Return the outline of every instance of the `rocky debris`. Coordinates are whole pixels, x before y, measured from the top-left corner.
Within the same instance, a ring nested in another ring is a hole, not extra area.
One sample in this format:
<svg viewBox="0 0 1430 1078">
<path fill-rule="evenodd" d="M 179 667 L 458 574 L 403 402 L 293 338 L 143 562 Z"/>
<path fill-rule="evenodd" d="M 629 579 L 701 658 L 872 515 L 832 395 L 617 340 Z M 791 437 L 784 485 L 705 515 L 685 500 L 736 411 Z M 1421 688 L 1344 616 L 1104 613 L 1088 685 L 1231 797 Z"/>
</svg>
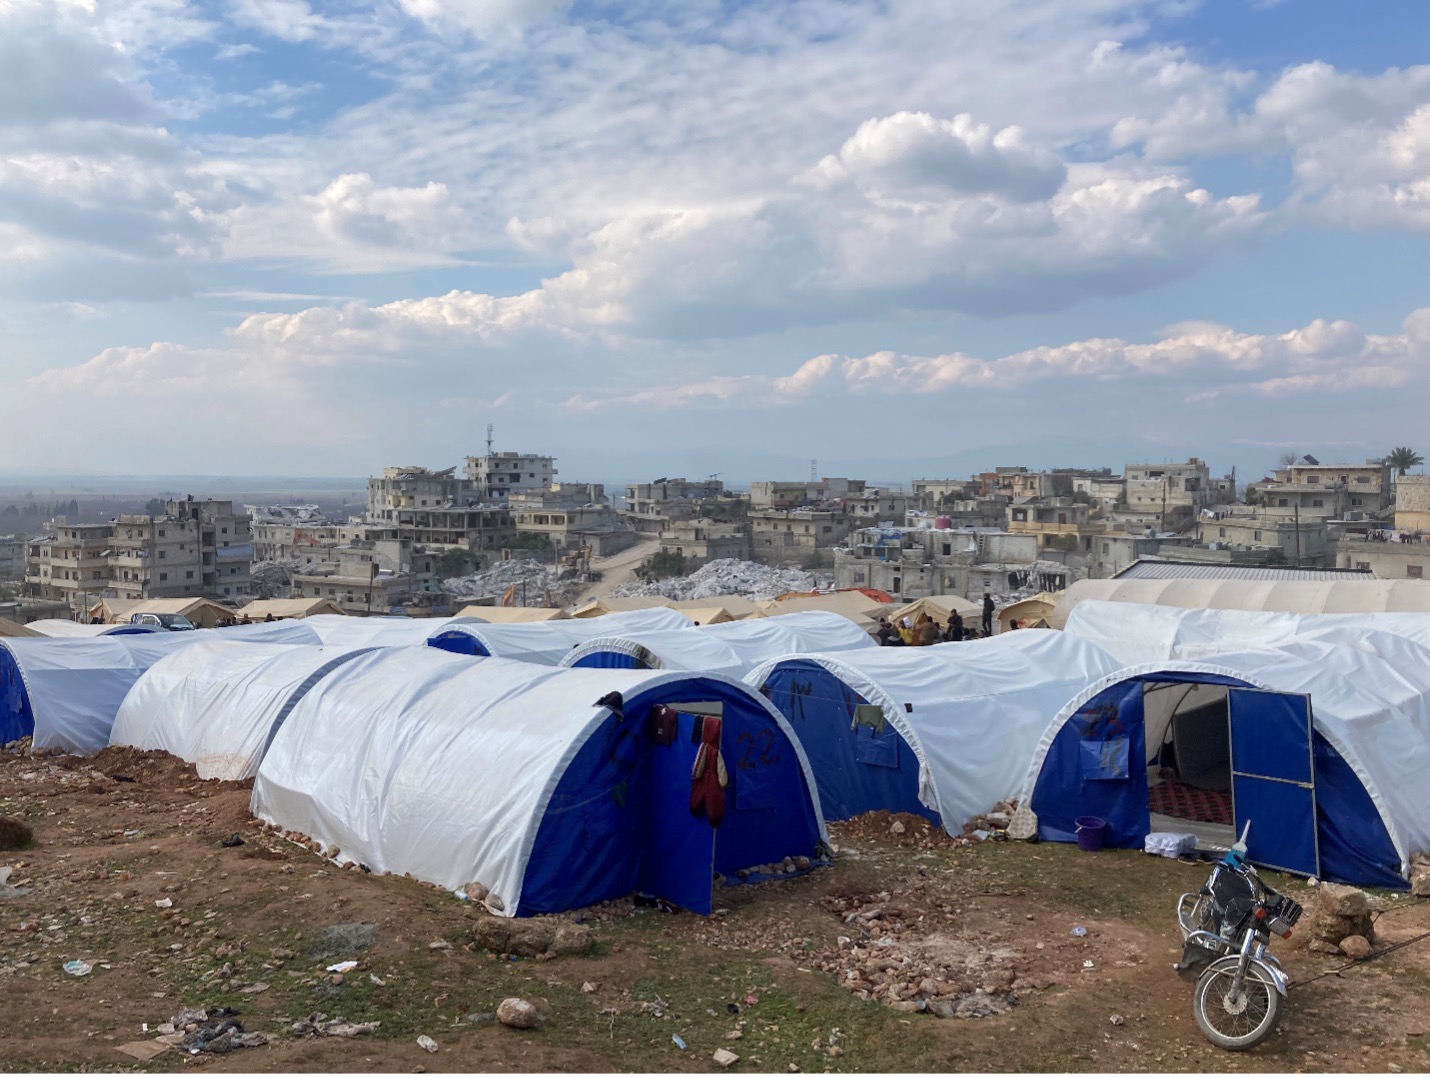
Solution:
<svg viewBox="0 0 1430 1078">
<path fill-rule="evenodd" d="M 162 1043 L 175 1045 L 191 1055 L 203 1054 L 225 1054 L 236 1049 L 265 1046 L 269 1043 L 269 1035 L 259 1032 L 245 1032 L 242 1022 L 237 1019 L 238 1012 L 227 1006 L 212 1009 L 184 1008 L 168 1022 L 160 1026 Z"/>
<path fill-rule="evenodd" d="M 341 1015 L 330 1019 L 323 1013 L 314 1013 L 306 1018 L 293 1023 L 290 1029 L 295 1036 L 304 1037 L 330 1036 L 347 1038 L 374 1032 L 380 1026 L 380 1022 L 349 1023 Z"/>
<path fill-rule="evenodd" d="M 429 1036 L 424 1034 L 417 1037 L 416 1042 L 418 1046 L 429 1053 L 435 1053 L 439 1051 L 439 1046 L 437 1042 Z"/>
<path fill-rule="evenodd" d="M 542 1018 L 536 1006 L 523 999 L 513 997 L 502 1000 L 495 1011 L 497 1021 L 510 1028 L 525 1029 L 535 1028 L 541 1024 Z"/>
<path fill-rule="evenodd" d="M 803 856 L 786 857 L 783 861 L 761 864 L 737 870 L 736 875 L 743 880 L 753 877 L 768 877 L 787 876 L 807 872 L 813 865 L 811 858 Z"/>
<path fill-rule="evenodd" d="M 0 816 L 0 851 L 11 851 L 23 849 L 33 841 L 33 830 L 22 821 L 8 816 Z"/>
<path fill-rule="evenodd" d="M 508 589 L 515 586 L 519 603 L 530 606 L 563 607 L 575 601 L 588 585 L 577 570 L 550 565 L 532 559 L 499 561 L 487 569 L 461 577 L 449 578 L 442 582 L 443 591 L 459 599 L 501 598 Z"/>
<path fill-rule="evenodd" d="M 472 882 L 463 889 L 463 893 L 470 900 L 474 902 L 480 902 L 489 896 L 489 889 L 484 885 L 478 882 Z"/>
<path fill-rule="evenodd" d="M 722 1048 L 716 1050 L 712 1055 L 712 1061 L 718 1066 L 722 1068 L 727 1068 L 738 1062 L 740 1058 L 736 1053 L 732 1052 L 727 1049 Z"/>
<path fill-rule="evenodd" d="M 914 846 L 929 849 L 958 843 L 957 839 L 950 836 L 927 818 L 911 813 L 894 813 L 880 809 L 834 825 L 831 830 L 838 834 L 840 842 L 861 840 L 881 845 L 892 844 L 902 847 Z"/>
<path fill-rule="evenodd" d="M 5 743 L 3 747 L 4 751 L 10 753 L 18 755 L 25 755 L 29 753 L 32 742 L 32 738 L 28 736 Z"/>
<path fill-rule="evenodd" d="M 1430 897 L 1430 853 L 1423 853 L 1415 856 L 1411 862 L 1409 879 L 1411 896 L 1419 897 Z"/>
<path fill-rule="evenodd" d="M 588 953 L 596 941 L 594 934 L 584 925 L 556 918 L 536 918 L 518 919 L 495 917 L 482 917 L 473 929 L 473 936 L 476 943 L 487 950 L 497 954 L 526 957 L 579 955 Z"/>
<path fill-rule="evenodd" d="M 841 919 L 846 934 L 837 937 L 838 950 L 814 956 L 811 965 L 835 976 L 839 984 L 862 1000 L 878 1002 L 904 1012 L 927 1012 L 943 1018 L 981 1018 L 1006 1013 L 1019 1003 L 1017 992 L 1048 987 L 1050 980 L 1021 978 L 1013 964 L 1020 956 L 1008 947 L 989 947 L 985 940 L 960 938 L 955 928 L 942 925 L 936 937 L 923 928 L 924 914 L 913 903 L 920 896 L 886 891 L 876 894 L 824 898 L 820 904 Z M 941 908 L 935 914 L 952 912 Z"/>
<path fill-rule="evenodd" d="M 643 584 L 627 584 L 615 588 L 612 593 L 615 597 L 661 596 L 677 601 L 711 598 L 726 595 L 737 595 L 756 600 L 769 600 L 790 592 L 806 592 L 818 590 L 821 584 L 830 585 L 832 580 L 818 578 L 804 571 L 763 565 L 759 563 L 732 559 L 718 559 L 707 563 L 690 575 Z"/>
<path fill-rule="evenodd" d="M 1364 936 L 1354 935 L 1341 940 L 1339 944 L 1340 951 L 1352 959 L 1359 960 L 1368 957 L 1373 950 L 1372 945 Z"/>
<path fill-rule="evenodd" d="M 1375 940 L 1369 897 L 1365 892 L 1353 887 L 1324 882 L 1320 887 L 1312 907 L 1308 929 L 1311 939 L 1311 949 L 1324 953 L 1337 953 L 1342 942 L 1350 937 L 1359 936 L 1369 943 Z"/>
<path fill-rule="evenodd" d="M 343 956 L 369 949 L 375 944 L 379 928 L 374 922 L 352 922 L 335 924 L 324 929 L 320 936 L 311 943 L 309 951 L 312 956 L 318 958 Z"/>
</svg>

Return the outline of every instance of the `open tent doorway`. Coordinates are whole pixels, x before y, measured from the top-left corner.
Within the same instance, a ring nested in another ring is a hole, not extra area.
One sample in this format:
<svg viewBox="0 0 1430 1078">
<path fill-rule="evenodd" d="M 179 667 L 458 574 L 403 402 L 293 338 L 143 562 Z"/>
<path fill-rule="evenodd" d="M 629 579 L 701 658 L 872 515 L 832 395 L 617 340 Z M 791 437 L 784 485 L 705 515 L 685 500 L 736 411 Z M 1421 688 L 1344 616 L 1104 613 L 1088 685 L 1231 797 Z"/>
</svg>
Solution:
<svg viewBox="0 0 1430 1078">
<path fill-rule="evenodd" d="M 1151 830 L 1195 834 L 1201 847 L 1227 848 L 1235 839 L 1227 686 L 1194 682 L 1142 681 L 1142 701 L 1146 734 L 1148 800 Z"/>
</svg>

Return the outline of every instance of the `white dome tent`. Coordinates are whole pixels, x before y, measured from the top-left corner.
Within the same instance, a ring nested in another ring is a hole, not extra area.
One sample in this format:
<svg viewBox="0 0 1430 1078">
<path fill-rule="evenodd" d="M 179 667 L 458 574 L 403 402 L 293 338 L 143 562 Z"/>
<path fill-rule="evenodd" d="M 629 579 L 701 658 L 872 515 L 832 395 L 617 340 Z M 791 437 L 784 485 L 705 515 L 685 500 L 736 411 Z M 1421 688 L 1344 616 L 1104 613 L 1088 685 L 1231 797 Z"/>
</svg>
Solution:
<svg viewBox="0 0 1430 1078">
<path fill-rule="evenodd" d="M 442 618 L 420 618 L 401 616 L 377 616 L 369 617 L 345 615 L 321 614 L 303 618 L 303 623 L 313 630 L 323 645 L 342 647 L 399 646 L 421 645 L 451 629 L 467 625 L 482 625 L 480 618 L 465 615 Z"/>
<path fill-rule="evenodd" d="M 1367 631 L 1360 647 L 1304 637 L 1273 648 L 1221 653 L 1197 660 L 1163 660 L 1122 669 L 1092 684 L 1066 704 L 1039 741 L 1022 792 L 1044 839 L 1072 842 L 1081 816 L 1095 816 L 1107 821 L 1107 845 L 1140 847 L 1152 824 L 1152 803 L 1188 806 L 1163 815 L 1199 820 L 1189 813 L 1211 808 L 1222 813 L 1228 839 L 1251 820 L 1250 859 L 1271 867 L 1359 885 L 1402 886 L 1412 856 L 1430 849 L 1430 803 L 1421 792 L 1430 764 L 1430 651 L 1404 638 Z"/>
<path fill-rule="evenodd" d="M 610 613 L 595 617 L 533 623 L 484 624 L 478 623 L 453 624 L 426 641 L 430 646 L 460 654 L 515 659 L 534 664 L 556 666 L 576 647 L 594 638 L 611 634 L 648 632 L 690 632 L 695 628 L 685 616 L 667 606 Z"/>
<path fill-rule="evenodd" d="M 208 641 L 173 653 L 154 664 L 130 689 L 117 713 L 109 743 L 168 752 L 195 765 L 200 779 L 241 780 L 253 777 L 269 744 L 293 707 L 318 681 L 340 665 L 372 649 L 279 644 L 248 644 L 225 641 Z"/>
<path fill-rule="evenodd" d="M 839 652 L 878 648 L 871 636 L 843 615 L 819 611 L 803 611 L 767 618 L 730 622 L 671 631 L 633 632 L 597 637 L 568 652 L 560 665 L 581 668 L 649 669 L 702 671 L 740 678 L 762 662 L 774 656 L 796 652 Z"/>
<path fill-rule="evenodd" d="M 919 813 L 955 832 L 970 818 L 1015 795 L 1037 740 L 1069 697 L 1120 665 L 1097 648 L 1065 634 L 1033 631 L 1001 634 L 990 639 L 913 648 L 880 648 L 836 654 L 796 654 L 768 661 L 746 675 L 746 683 L 760 690 L 788 720 L 812 762 L 826 819 L 839 820 L 876 810 Z"/>
<path fill-rule="evenodd" d="M 107 747 L 112 724 L 127 692 L 145 671 L 168 654 L 212 640 L 252 642 L 272 641 L 317 644 L 317 635 L 299 623 L 291 622 L 178 632 L 162 632 L 69 639 L 8 638 L 0 641 L 0 743 L 32 735 L 34 749 L 53 749 L 88 755 Z"/>
<path fill-rule="evenodd" d="M 545 668 L 493 657 L 475 662 L 431 647 L 376 650 L 345 663 L 307 692 L 282 725 L 258 771 L 251 803 L 255 816 L 340 848 L 340 859 L 458 889 L 475 881 L 490 889 L 489 908 L 509 916 L 557 912 L 641 891 L 699 913 L 711 912 L 712 872 L 726 875 L 791 857 L 815 857 L 826 839 L 809 765 L 784 721 L 760 696 L 732 679 L 699 674 Z M 723 818 L 718 827 L 692 812 L 692 771 L 702 735 L 721 744 L 729 780 Z"/>
<path fill-rule="evenodd" d="M 1195 659 L 1228 651 L 1277 646 L 1308 634 L 1343 633 L 1348 641 L 1368 630 L 1390 633 L 1430 648 L 1430 613 L 1398 612 L 1331 614 L 1294 614 L 1281 612 L 1223 609 L 1188 609 L 1180 607 L 1086 599 L 1074 607 L 1063 630 L 1099 646 L 1126 665 L 1170 659 Z"/>
</svg>

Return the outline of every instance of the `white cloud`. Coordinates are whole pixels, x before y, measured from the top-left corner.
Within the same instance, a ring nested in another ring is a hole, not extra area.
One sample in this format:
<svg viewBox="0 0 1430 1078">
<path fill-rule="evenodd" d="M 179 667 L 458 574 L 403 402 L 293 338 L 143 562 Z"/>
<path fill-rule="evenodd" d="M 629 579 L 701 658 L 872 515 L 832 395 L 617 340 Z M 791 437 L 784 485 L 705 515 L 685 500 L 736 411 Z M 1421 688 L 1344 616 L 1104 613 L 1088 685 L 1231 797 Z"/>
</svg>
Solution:
<svg viewBox="0 0 1430 1078">
<path fill-rule="evenodd" d="M 345 240 L 384 247 L 415 246 L 439 251 L 453 234 L 461 216 L 444 184 L 432 182 L 420 188 L 379 188 L 367 173 L 343 174 L 314 198 L 317 226 L 327 234 Z"/>
<path fill-rule="evenodd" d="M 326 31 L 329 22 L 314 11 L 307 0 L 230 0 L 229 8 L 231 17 L 236 23 L 255 29 L 285 42 L 294 43 L 310 41 Z"/>
<path fill-rule="evenodd" d="M 1071 387 L 1076 384 L 1161 383 L 1192 403 L 1212 400 L 1234 392 L 1278 398 L 1310 393 L 1393 388 L 1430 377 L 1430 307 L 1411 313 L 1398 334 L 1370 335 L 1349 322 L 1317 320 L 1304 327 L 1281 334 L 1250 334 L 1208 323 L 1189 323 L 1168 327 L 1166 338 L 1142 344 L 1109 337 L 1035 348 L 989 360 L 957 351 L 928 357 L 882 350 L 862 357 L 822 355 L 807 361 L 788 376 L 711 377 L 689 382 L 600 395 L 575 394 L 565 402 L 566 408 L 578 412 L 660 405 L 670 407 L 717 403 L 747 408 L 785 408 L 811 398 L 827 403 L 833 395 L 918 397 L 953 390 L 1015 393 L 1038 382 L 1061 381 Z"/>
<path fill-rule="evenodd" d="M 1288 152 L 1296 187 L 1287 213 L 1337 227 L 1430 229 L 1430 64 L 1364 76 L 1343 72 L 1321 61 L 1289 68 L 1243 109 L 1237 100 L 1245 79 L 1194 86 L 1159 114 L 1126 117 L 1114 127 L 1113 142 L 1124 147 L 1140 143 L 1147 156 L 1166 160 L 1203 154 Z"/>
<path fill-rule="evenodd" d="M 534 23 L 539 23 L 564 14 L 571 7 L 571 0 L 398 0 L 400 7 L 411 16 L 439 29 L 463 29 L 483 36 L 515 33 Z"/>
<path fill-rule="evenodd" d="M 884 118 L 868 120 L 844 143 L 837 155 L 826 157 L 809 176 L 814 183 L 827 186 L 848 179 L 873 196 L 889 199 L 936 199 L 956 195 L 990 194 L 1016 202 L 1044 201 L 1055 194 L 1066 178 L 1066 168 L 1053 152 L 1027 144 L 1025 133 L 1018 127 L 1008 127 L 996 132 L 965 113 L 948 120 L 938 120 L 926 113 L 900 112 Z"/>
</svg>

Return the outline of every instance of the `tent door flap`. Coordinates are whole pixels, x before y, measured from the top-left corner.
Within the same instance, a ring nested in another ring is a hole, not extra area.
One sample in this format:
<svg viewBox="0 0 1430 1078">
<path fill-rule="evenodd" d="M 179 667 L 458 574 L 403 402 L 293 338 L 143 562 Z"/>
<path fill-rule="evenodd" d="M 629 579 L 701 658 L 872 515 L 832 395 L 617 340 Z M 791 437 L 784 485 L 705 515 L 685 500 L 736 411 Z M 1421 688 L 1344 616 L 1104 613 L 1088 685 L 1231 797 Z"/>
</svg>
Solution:
<svg viewBox="0 0 1430 1078">
<path fill-rule="evenodd" d="M 1234 824 L 1238 835 L 1249 820 L 1248 858 L 1259 865 L 1306 876 L 1320 876 L 1311 700 L 1309 696 L 1236 688 L 1227 690 Z"/>
</svg>

